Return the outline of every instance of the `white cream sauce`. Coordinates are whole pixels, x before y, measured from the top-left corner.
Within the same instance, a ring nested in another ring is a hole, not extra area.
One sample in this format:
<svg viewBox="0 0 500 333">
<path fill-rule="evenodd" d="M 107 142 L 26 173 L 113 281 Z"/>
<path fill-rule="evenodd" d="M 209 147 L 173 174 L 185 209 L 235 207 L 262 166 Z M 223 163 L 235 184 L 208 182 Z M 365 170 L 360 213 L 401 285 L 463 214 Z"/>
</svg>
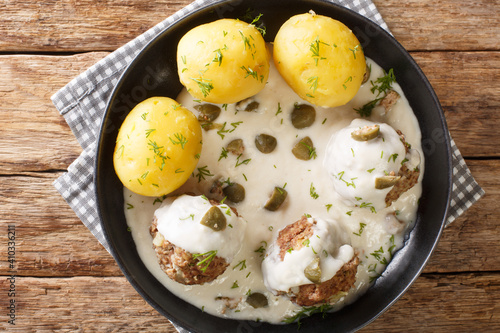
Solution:
<svg viewBox="0 0 500 333">
<path fill-rule="evenodd" d="M 271 66 L 269 79 L 265 89 L 254 97 L 260 104 L 256 112 L 236 112 L 235 105 L 224 106 L 220 116 L 215 122 L 225 124 L 223 131 L 212 130 L 203 132 L 203 147 L 198 167 L 205 167 L 212 175 L 198 182 L 197 171 L 176 194 L 190 192 L 208 195 L 212 182 L 221 178 L 244 185 L 246 192 L 245 200 L 234 205 L 247 224 L 241 248 L 226 271 L 214 281 L 200 286 L 185 286 L 169 279 L 160 268 L 153 248 L 149 229 L 155 210 L 160 207 L 160 200 L 137 195 L 124 188 L 126 219 L 137 247 L 138 253 L 151 273 L 167 288 L 179 297 L 213 315 L 237 319 L 249 319 L 280 323 L 286 317 L 301 309 L 283 296 L 276 296 L 267 289 L 263 281 L 261 264 L 265 254 L 261 251 L 273 242 L 281 228 L 300 219 L 304 213 L 326 220 L 336 220 L 345 228 L 352 248 L 359 253 L 360 262 L 355 286 L 335 304 L 334 311 L 356 300 L 384 270 L 386 261 L 390 261 L 393 252 L 402 247 L 405 235 L 411 230 L 415 217 L 421 190 L 420 182 L 404 194 L 388 208 L 379 209 L 374 214 L 370 209 L 356 207 L 346 204 L 336 192 L 328 171 L 323 164 L 324 159 L 328 158 L 326 148 L 331 136 L 360 116 L 353 110 L 376 98 L 371 91 L 370 81 L 384 75 L 383 69 L 367 58 L 372 70 L 369 81 L 363 85 L 352 101 L 343 106 L 331 109 L 316 107 L 316 120 L 312 126 L 299 130 L 292 126 L 290 116 L 295 103 L 307 103 L 299 98 L 287 85 L 275 68 Z M 404 132 L 407 142 L 423 156 L 420 143 L 421 135 L 417 121 L 398 83 L 392 86 L 402 97 L 387 115 L 381 107 L 376 107 L 369 120 L 379 123 L 385 123 Z M 307 135 L 312 139 L 318 158 L 305 161 L 296 159 L 291 150 L 298 141 Z M 275 212 L 266 211 L 263 207 L 275 186 L 285 187 L 288 197 L 282 206 Z M 262 133 L 276 137 L 278 142 L 276 149 L 271 154 L 261 154 L 254 145 L 255 136 Z M 221 158 L 221 149 L 234 139 L 242 139 L 245 146 L 244 154 L 239 157 L 229 153 L 227 158 Z M 268 297 L 269 307 L 255 309 L 245 302 L 248 292 L 260 292 Z M 178 96 L 177 101 L 198 115 L 194 107 L 197 103 L 185 90 Z M 217 296 L 230 297 L 241 301 L 234 310 L 227 309 Z M 424 172 L 422 159 L 421 168 L 421 178 Z M 393 215 L 397 211 L 397 220 Z"/>
<path fill-rule="evenodd" d="M 183 195 L 176 198 L 167 198 L 160 208 L 155 211 L 155 215 L 157 218 L 157 229 L 162 236 L 171 243 L 191 253 L 201 254 L 216 250 L 218 256 L 223 258 L 230 262 L 241 247 L 246 226 L 246 221 L 239 217 L 225 204 L 217 205 L 225 219 L 226 225 L 224 229 L 216 231 L 200 223 L 202 219 L 212 206 L 207 197 Z"/>
<path fill-rule="evenodd" d="M 384 189 L 375 189 L 375 179 L 392 172 L 397 175 L 402 163 L 406 158 L 405 148 L 397 132 L 390 126 L 386 124 L 379 124 L 380 128 L 379 134 L 376 138 L 366 141 L 357 141 L 352 138 L 351 133 L 356 130 L 365 126 L 371 126 L 376 124 L 364 119 L 355 119 L 350 125 L 342 129 L 332 136 L 326 150 L 326 156 L 324 160 L 324 166 L 329 172 L 336 192 L 351 205 L 358 205 L 378 211 L 386 206 L 385 197 L 392 187 Z"/>
<path fill-rule="evenodd" d="M 343 227 L 334 220 L 327 221 L 321 218 L 311 217 L 307 219 L 309 223 L 317 222 L 312 226 L 313 234 L 308 240 L 304 247 L 298 250 L 287 252 L 282 261 L 280 258 L 280 249 L 274 242 L 269 245 L 268 254 L 262 264 L 262 268 L 265 286 L 270 290 L 287 292 L 291 289 L 311 282 L 306 276 L 304 272 L 307 266 L 312 263 L 315 258 L 320 258 L 319 266 L 321 270 L 321 283 L 331 279 L 343 265 L 350 261 L 354 255 L 354 249 L 348 244 L 349 238 Z"/>
</svg>

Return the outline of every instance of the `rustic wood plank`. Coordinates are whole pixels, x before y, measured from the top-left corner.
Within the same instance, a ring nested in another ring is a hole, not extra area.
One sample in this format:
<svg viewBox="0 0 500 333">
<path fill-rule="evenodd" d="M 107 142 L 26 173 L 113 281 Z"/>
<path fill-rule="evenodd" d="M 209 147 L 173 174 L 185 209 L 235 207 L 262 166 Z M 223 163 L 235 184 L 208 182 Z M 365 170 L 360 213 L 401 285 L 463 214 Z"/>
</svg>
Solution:
<svg viewBox="0 0 500 333">
<path fill-rule="evenodd" d="M 457 275 L 422 275 L 399 301 L 371 325 L 361 332 L 494 332 L 500 330 L 500 276 L 496 274 L 484 274 L 469 273 Z"/>
<path fill-rule="evenodd" d="M 111 256 L 78 219 L 74 213 L 59 195 L 51 184 L 60 173 L 37 173 L 28 175 L 2 177 L 0 184 L 0 205 L 3 209 L 0 218 L 0 230 L 6 230 L 8 225 L 15 225 L 18 233 L 17 240 L 17 260 L 19 275 L 28 276 L 122 276 L 121 272 Z M 459 219 L 446 229 L 425 271 L 429 273 L 442 273 L 476 271 L 481 272 L 500 271 L 500 246 L 498 241 L 500 214 L 496 204 L 500 201 L 500 180 L 498 176 L 500 160 L 468 160 L 469 165 L 478 182 L 485 188 L 487 194 Z M 0 275 L 8 273 L 8 263 L 0 260 Z M 0 235 L 0 242 L 7 242 L 6 233 Z"/>
<path fill-rule="evenodd" d="M 24 171 L 41 171 L 55 169 L 66 169 L 71 162 L 81 153 L 81 149 L 64 119 L 57 111 L 49 98 L 80 73 L 105 56 L 108 53 L 97 52 L 64 57 L 21 55 L 7 56 L 0 56 L 0 121 L 2 125 L 0 145 L 0 174 L 9 174 Z"/>
<path fill-rule="evenodd" d="M 16 324 L 15 331 L 27 332 L 79 331 L 102 332 L 136 332 L 140 331 L 176 333 L 171 324 L 146 303 L 123 277 L 102 278 L 88 278 L 84 277 L 66 278 L 43 278 L 17 277 L 15 281 Z M 500 274 L 482 274 L 468 273 L 457 275 L 424 275 L 419 278 L 405 295 L 389 310 L 366 328 L 363 332 L 396 332 L 404 328 L 405 332 L 469 331 L 491 332 L 500 330 Z M 11 283 L 3 277 L 0 281 L 0 292 L 6 296 Z M 0 297 L 0 308 L 6 309 L 11 297 Z M 0 328 L 12 330 L 5 317 L 0 324 Z"/>
<path fill-rule="evenodd" d="M 500 31 L 500 22 L 498 18 L 500 14 L 500 3 L 496 0 L 485 0 L 473 1 L 455 0 L 435 1 L 407 0 L 403 1 L 395 0 L 373 0 L 395 37 L 403 46 L 409 50 L 500 50 L 500 42 L 498 38 Z"/>
<path fill-rule="evenodd" d="M 500 200 L 500 179 L 497 174 L 500 167 L 500 160 L 467 160 L 467 164 L 475 178 L 485 191 L 485 195 L 462 216 L 445 229 L 439 243 L 424 272 L 441 272 L 494 271 L 499 271 L 500 261 L 496 258 L 500 252 L 500 244 L 497 239 L 500 234 L 500 222 L 498 204 Z"/>
<path fill-rule="evenodd" d="M 148 1 L 133 0 L 121 1 L 106 1 L 86 0 L 42 1 L 35 3 L 29 0 L 7 0 L 0 3 L 0 11 L 1 15 L 0 34 L 2 38 L 0 42 L 0 51 L 21 52 L 83 52 L 105 50 L 113 50 L 133 39 L 193 1 L 187 0 L 174 1 L 170 0 Z"/>
<path fill-rule="evenodd" d="M 83 52 L 101 50 L 113 50 L 129 41 L 191 2 L 191 0 L 162 0 L 151 2 L 136 0 L 102 2 L 94 0 L 39 1 L 35 3 L 29 0 L 8 0 L 0 3 L 1 22 L 0 27 L 0 52 Z M 448 0 L 437 2 L 415 0 L 402 2 L 397 0 L 376 0 L 375 3 L 397 39 L 409 50 L 499 50 L 500 23 L 497 18 L 500 14 L 500 6 L 497 0 L 465 1 Z"/>
<path fill-rule="evenodd" d="M 67 279 L 56 278 L 52 279 L 42 279 L 17 277 L 15 281 L 16 325 L 14 327 L 8 323 L 4 315 L 0 324 L 0 330 L 6 329 L 10 331 L 31 332 L 77 331 L 90 332 L 137 332 L 141 331 L 175 333 L 177 332 L 171 323 L 158 313 L 142 299 L 125 278 L 84 278 L 80 277 Z M 10 281 L 3 277 L 0 281 L 0 290 L 2 294 L 0 301 L 2 309 L 7 309 L 11 297 L 3 297 L 10 286 Z"/>
<path fill-rule="evenodd" d="M 14 226 L 16 231 L 16 266 L 19 275 L 46 276 L 74 276 L 79 275 L 118 276 L 122 275 L 112 256 L 102 247 L 91 233 L 82 223 L 52 185 L 52 182 L 62 173 L 40 173 L 20 176 L 2 177 L 0 183 L 0 204 L 2 211 L 0 218 L 0 230 L 5 230 L 0 236 L 2 244 L 7 244 L 7 232 L 8 226 Z M 0 260 L 0 275 L 6 275 L 9 270 L 9 263 L 5 260 Z"/>
<path fill-rule="evenodd" d="M 18 55 L 0 56 L 0 77 L 6 78 L 0 81 L 0 123 L 5 125 L 2 128 L 0 146 L 0 175 L 29 171 L 59 170 L 64 169 L 80 154 L 81 149 L 62 116 L 60 116 L 50 100 L 50 96 L 81 72 L 108 54 L 103 52 L 94 52 L 70 56 L 54 56 Z M 500 52 L 418 52 L 412 54 L 428 76 L 445 110 L 450 130 L 464 156 L 499 156 L 497 148 L 500 144 L 500 137 L 490 133 L 496 133 L 500 122 L 500 94 L 497 86 L 500 81 Z"/>
<path fill-rule="evenodd" d="M 500 52 L 416 52 L 411 54 L 427 76 L 437 95 L 445 112 L 446 119 L 452 136 L 464 156 L 500 156 L 497 148 L 500 144 L 500 136 L 496 135 L 500 122 L 499 110 L 500 106 Z"/>
</svg>

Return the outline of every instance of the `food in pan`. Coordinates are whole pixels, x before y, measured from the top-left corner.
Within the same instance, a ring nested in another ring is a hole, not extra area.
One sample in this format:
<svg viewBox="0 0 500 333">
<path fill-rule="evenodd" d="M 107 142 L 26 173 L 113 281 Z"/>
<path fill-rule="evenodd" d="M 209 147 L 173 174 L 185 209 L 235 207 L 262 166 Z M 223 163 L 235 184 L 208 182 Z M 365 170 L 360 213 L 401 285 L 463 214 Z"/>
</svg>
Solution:
<svg viewBox="0 0 500 333">
<path fill-rule="evenodd" d="M 290 296 L 291 301 L 301 306 L 312 306 L 330 302 L 333 297 L 338 297 L 340 293 L 345 293 L 354 285 L 359 259 L 350 245 L 346 230 L 334 220 L 326 221 L 322 219 L 304 215 L 301 219 L 287 226 L 280 230 L 275 241 L 268 247 L 268 253 L 262 263 L 263 278 L 267 288 L 277 294 Z"/>
<path fill-rule="evenodd" d="M 211 200 L 204 196 L 197 196 L 183 195 L 178 197 L 172 197 L 166 200 L 166 204 L 161 208 L 157 209 L 150 230 L 153 241 L 153 246 L 159 259 L 160 265 L 165 273 L 172 279 L 185 285 L 202 284 L 212 281 L 222 274 L 231 263 L 234 256 L 240 248 L 246 226 L 246 222 L 238 216 L 236 210 L 232 209 L 227 205 Z"/>
<path fill-rule="evenodd" d="M 366 69 L 365 59 L 360 42 L 347 26 L 337 20 L 311 12 L 292 17 L 282 25 L 276 36 L 273 51 L 275 66 L 286 81 L 301 98 L 313 104 L 325 107 L 333 107 L 343 105 L 350 101 L 357 92 L 362 82 Z"/>
<path fill-rule="evenodd" d="M 179 42 L 177 50 L 177 64 L 180 81 L 190 92 L 195 98 L 212 103 L 234 103 L 254 95 L 264 88 L 267 81 L 269 69 L 269 54 L 262 35 L 255 26 L 238 20 L 230 19 L 222 19 L 217 21 L 205 24 L 194 28 L 184 35 Z"/>
<path fill-rule="evenodd" d="M 322 107 L 294 91 L 277 68 L 280 61 L 271 61 L 265 88 L 252 95 L 231 101 L 207 102 L 187 87 L 176 98 L 191 113 L 202 128 L 203 148 L 190 175 L 182 185 L 167 196 L 146 197 L 124 189 L 126 217 L 140 256 L 153 275 L 173 293 L 208 313 L 226 318 L 257 320 L 273 323 L 290 323 L 309 313 L 337 310 L 354 301 L 381 275 L 415 222 L 423 174 L 423 166 L 418 123 L 392 71 L 385 71 L 360 51 L 356 55 L 363 58 L 362 64 L 348 62 L 346 68 L 355 76 L 367 74 L 357 86 L 331 93 L 346 99 L 335 107 Z M 199 223 L 209 210 L 216 216 L 226 217 L 225 231 L 218 231 Z M 314 42 L 318 34 L 314 30 L 305 44 Z M 231 248 L 229 255 L 221 249 Z"/>
<path fill-rule="evenodd" d="M 382 123 L 376 123 L 362 119 L 354 119 L 351 124 L 333 135 L 326 149 L 325 166 L 329 171 L 336 192 L 352 206 L 366 207 L 374 212 L 382 209 L 394 202 L 406 190 L 414 185 L 419 175 L 419 156 L 415 150 L 410 150 L 402 133 L 397 131 L 389 125 Z"/>
<path fill-rule="evenodd" d="M 202 141 L 201 127 L 197 119 L 192 112 L 182 106 L 174 100 L 164 97 L 152 97 L 140 103 L 128 114 L 120 128 L 116 142 L 113 158 L 116 173 L 125 187 L 136 193 L 147 196 L 160 196 L 168 194 L 182 185 L 190 176 L 196 166 L 201 149 Z"/>
</svg>

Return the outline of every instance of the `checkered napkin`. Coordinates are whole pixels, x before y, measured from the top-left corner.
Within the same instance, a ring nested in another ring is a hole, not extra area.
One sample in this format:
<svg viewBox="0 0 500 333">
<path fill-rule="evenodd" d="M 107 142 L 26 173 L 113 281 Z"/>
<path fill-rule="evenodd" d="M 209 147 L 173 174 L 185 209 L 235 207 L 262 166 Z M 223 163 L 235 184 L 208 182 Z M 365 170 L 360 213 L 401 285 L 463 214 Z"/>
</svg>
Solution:
<svg viewBox="0 0 500 333">
<path fill-rule="evenodd" d="M 68 171 L 53 183 L 56 188 L 82 221 L 102 245 L 109 251 L 109 245 L 105 239 L 96 208 L 93 179 L 94 163 L 101 121 L 105 111 L 106 104 L 114 87 L 122 73 L 143 47 L 157 35 L 191 11 L 211 4 L 214 0 L 197 0 L 109 55 L 78 76 L 62 89 L 52 96 L 53 102 L 72 130 L 83 150 L 82 154 L 69 166 Z M 453 167 L 453 192 L 446 224 L 448 225 L 464 212 L 485 193 L 472 176 L 453 140 L 451 140 Z M 367 17 L 387 30 L 389 29 L 374 5 L 370 0 L 330 0 L 355 11 Z"/>
</svg>

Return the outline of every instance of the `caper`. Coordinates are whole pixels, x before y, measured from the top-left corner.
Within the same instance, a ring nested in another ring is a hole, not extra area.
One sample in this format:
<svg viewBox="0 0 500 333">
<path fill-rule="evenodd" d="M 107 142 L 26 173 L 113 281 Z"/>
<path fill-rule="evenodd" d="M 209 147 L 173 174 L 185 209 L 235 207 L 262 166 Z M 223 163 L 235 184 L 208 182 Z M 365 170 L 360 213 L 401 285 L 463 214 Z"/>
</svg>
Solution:
<svg viewBox="0 0 500 333">
<path fill-rule="evenodd" d="M 227 147 L 227 151 L 228 151 L 236 155 L 241 155 L 244 151 L 243 139 L 235 139 L 228 143 Z"/>
<path fill-rule="evenodd" d="M 219 130 L 223 128 L 223 124 L 218 123 L 206 122 L 200 121 L 201 127 L 206 131 L 214 129 Z"/>
<path fill-rule="evenodd" d="M 366 83 L 369 79 L 371 74 L 371 65 L 370 67 L 367 63 L 366 65 L 366 69 L 365 73 L 363 77 L 362 84 Z"/>
<path fill-rule="evenodd" d="M 304 160 L 310 160 L 313 156 L 315 152 L 312 140 L 308 137 L 304 137 L 296 144 L 292 150 L 292 152 L 297 159 Z"/>
<path fill-rule="evenodd" d="M 261 293 L 259 293 L 255 292 L 257 293 L 252 293 L 247 297 L 246 302 L 254 308 L 258 308 L 267 307 L 268 305 L 268 301 L 266 296 Z"/>
<path fill-rule="evenodd" d="M 292 123 L 295 128 L 300 129 L 305 128 L 310 126 L 314 123 L 316 114 L 315 108 L 310 105 L 304 104 L 296 104 L 293 111 L 292 110 L 291 119 Z"/>
<path fill-rule="evenodd" d="M 280 187 L 275 187 L 271 196 L 266 203 L 264 207 L 266 209 L 270 211 L 276 211 L 282 205 L 285 200 L 287 196 L 287 191 Z"/>
<path fill-rule="evenodd" d="M 237 111 L 245 111 L 249 112 L 257 110 L 260 104 L 256 101 L 251 98 L 248 98 L 246 99 L 236 103 L 235 107 Z"/>
<path fill-rule="evenodd" d="M 368 141 L 374 139 L 379 136 L 380 130 L 380 126 L 378 125 L 374 125 L 370 126 L 365 126 L 352 132 L 351 135 L 352 138 L 357 141 Z"/>
<path fill-rule="evenodd" d="M 320 264 L 319 266 L 320 261 L 319 257 L 317 257 L 304 269 L 304 273 L 307 279 L 316 284 L 322 283 L 321 282 L 321 271 Z"/>
<path fill-rule="evenodd" d="M 238 203 L 244 200 L 245 198 L 245 188 L 241 185 L 237 183 L 230 183 L 230 185 L 229 185 L 223 189 L 223 192 L 225 196 L 226 196 L 228 200 L 234 203 Z"/>
<path fill-rule="evenodd" d="M 401 176 L 397 176 L 389 175 L 388 176 L 384 176 L 376 178 L 375 181 L 375 188 L 378 189 L 384 189 L 395 185 L 401 178 Z"/>
<path fill-rule="evenodd" d="M 258 150 L 263 153 L 266 154 L 270 153 L 276 148 L 277 142 L 276 138 L 270 135 L 264 134 L 260 134 L 255 137 L 255 144 Z"/>
<path fill-rule="evenodd" d="M 221 110 L 222 109 L 218 106 L 211 104 L 200 104 L 193 107 L 200 113 L 198 120 L 201 122 L 212 122 L 217 119 L 220 114 Z"/>
<path fill-rule="evenodd" d="M 226 227 L 227 222 L 223 212 L 217 207 L 216 206 L 212 206 L 203 217 L 200 222 L 200 224 L 210 228 L 215 231 L 223 231 Z"/>
</svg>

